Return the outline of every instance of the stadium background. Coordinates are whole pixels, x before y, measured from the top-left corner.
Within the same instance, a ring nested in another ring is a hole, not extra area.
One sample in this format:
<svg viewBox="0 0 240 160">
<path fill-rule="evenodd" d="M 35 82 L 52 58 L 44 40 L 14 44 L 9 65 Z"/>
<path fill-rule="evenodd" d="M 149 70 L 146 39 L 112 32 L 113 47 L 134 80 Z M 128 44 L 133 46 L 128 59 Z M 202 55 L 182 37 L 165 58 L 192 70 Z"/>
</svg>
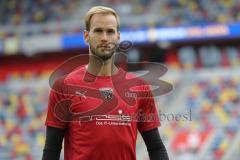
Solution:
<svg viewBox="0 0 240 160">
<path fill-rule="evenodd" d="M 7 160 L 36 160 L 41 158 L 45 135 L 45 128 L 44 124 L 46 113 L 49 89 L 48 78 L 53 69 L 70 57 L 81 54 L 87 54 L 87 48 L 82 39 L 83 21 L 84 13 L 93 5 L 104 5 L 112 7 L 120 14 L 121 22 L 122 41 L 127 40 L 133 42 L 133 47 L 125 52 L 131 62 L 144 61 L 162 62 L 170 69 L 161 79 L 173 84 L 174 90 L 167 94 L 156 98 L 162 122 L 160 133 L 169 153 L 170 159 L 182 160 L 237 160 L 240 156 L 240 70 L 240 0 L 198 0 L 194 1 L 188 0 L 99 0 L 14 0 L 0 0 L 0 159 Z M 146 149 L 142 140 L 139 135 L 136 148 L 138 160 L 148 160 Z M 175 119 L 180 114 L 183 118 Z"/>
</svg>

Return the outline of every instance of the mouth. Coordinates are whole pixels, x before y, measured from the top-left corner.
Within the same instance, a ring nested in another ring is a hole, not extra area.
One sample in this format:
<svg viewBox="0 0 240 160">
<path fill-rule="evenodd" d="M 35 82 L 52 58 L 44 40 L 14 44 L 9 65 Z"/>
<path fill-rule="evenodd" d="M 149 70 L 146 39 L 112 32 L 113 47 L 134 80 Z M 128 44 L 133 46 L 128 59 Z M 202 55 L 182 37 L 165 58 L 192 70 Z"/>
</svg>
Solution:
<svg viewBox="0 0 240 160">
<path fill-rule="evenodd" d="M 99 46 L 98 48 L 102 50 L 110 50 L 112 49 L 108 46 Z"/>
<path fill-rule="evenodd" d="M 117 46 L 113 43 L 106 43 L 102 44 L 100 44 L 96 47 L 98 48 L 105 49 L 113 49 Z"/>
<path fill-rule="evenodd" d="M 107 45 L 101 45 L 99 46 L 97 47 L 99 48 L 111 48 Z"/>
</svg>

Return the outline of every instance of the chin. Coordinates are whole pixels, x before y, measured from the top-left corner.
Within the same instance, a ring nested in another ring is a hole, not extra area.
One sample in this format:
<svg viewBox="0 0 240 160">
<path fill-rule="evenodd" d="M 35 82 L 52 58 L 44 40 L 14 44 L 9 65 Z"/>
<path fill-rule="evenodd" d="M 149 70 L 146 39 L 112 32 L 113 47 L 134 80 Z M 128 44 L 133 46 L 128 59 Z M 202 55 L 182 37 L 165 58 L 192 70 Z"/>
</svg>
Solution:
<svg viewBox="0 0 240 160">
<path fill-rule="evenodd" d="M 113 55 L 113 53 L 110 53 L 106 54 L 106 52 L 103 56 L 103 54 L 98 55 L 98 57 L 105 61 L 111 59 Z"/>
<path fill-rule="evenodd" d="M 111 59 L 112 56 L 100 56 L 100 58 L 104 61 Z"/>
</svg>

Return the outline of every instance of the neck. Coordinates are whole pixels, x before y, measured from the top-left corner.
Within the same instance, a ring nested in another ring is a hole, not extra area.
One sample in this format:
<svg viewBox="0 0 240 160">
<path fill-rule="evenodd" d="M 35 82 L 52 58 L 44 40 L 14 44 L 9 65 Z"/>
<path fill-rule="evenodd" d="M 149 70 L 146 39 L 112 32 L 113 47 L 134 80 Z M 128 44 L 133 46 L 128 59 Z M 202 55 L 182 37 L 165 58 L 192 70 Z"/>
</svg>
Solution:
<svg viewBox="0 0 240 160">
<path fill-rule="evenodd" d="M 87 71 L 92 74 L 98 76 L 111 76 L 117 73 L 118 69 L 114 64 L 113 59 L 113 57 L 108 60 L 104 61 L 103 61 L 98 58 L 94 56 L 90 56 L 89 58 L 89 62 L 87 66 Z"/>
</svg>

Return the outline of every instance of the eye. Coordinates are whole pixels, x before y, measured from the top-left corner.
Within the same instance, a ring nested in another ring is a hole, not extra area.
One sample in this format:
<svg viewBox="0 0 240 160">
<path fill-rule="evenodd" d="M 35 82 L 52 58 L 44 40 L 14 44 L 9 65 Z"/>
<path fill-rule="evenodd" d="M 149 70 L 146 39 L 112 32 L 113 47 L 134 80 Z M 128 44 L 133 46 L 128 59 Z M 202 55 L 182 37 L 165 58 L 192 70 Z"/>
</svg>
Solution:
<svg viewBox="0 0 240 160">
<path fill-rule="evenodd" d="M 98 28 L 94 30 L 94 32 L 99 33 L 103 32 L 102 31 L 102 29 Z"/>
<path fill-rule="evenodd" d="M 116 32 L 112 29 L 111 29 L 106 32 L 109 34 L 114 34 Z"/>
</svg>

